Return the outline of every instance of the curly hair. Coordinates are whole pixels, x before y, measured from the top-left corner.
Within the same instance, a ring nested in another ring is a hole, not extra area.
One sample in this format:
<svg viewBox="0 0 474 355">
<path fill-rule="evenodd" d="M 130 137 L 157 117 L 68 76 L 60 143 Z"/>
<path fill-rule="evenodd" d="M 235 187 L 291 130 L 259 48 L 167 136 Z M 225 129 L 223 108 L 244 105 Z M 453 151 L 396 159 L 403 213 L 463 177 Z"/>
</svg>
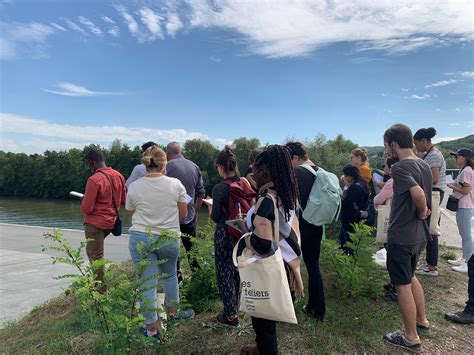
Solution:
<svg viewBox="0 0 474 355">
<path fill-rule="evenodd" d="M 290 210 L 295 210 L 299 196 L 297 180 L 296 175 L 291 163 L 291 155 L 288 147 L 280 145 L 270 145 L 261 153 L 257 157 L 253 166 L 266 172 L 271 176 L 277 195 L 280 199 L 284 207 L 286 221 L 290 220 Z"/>
</svg>

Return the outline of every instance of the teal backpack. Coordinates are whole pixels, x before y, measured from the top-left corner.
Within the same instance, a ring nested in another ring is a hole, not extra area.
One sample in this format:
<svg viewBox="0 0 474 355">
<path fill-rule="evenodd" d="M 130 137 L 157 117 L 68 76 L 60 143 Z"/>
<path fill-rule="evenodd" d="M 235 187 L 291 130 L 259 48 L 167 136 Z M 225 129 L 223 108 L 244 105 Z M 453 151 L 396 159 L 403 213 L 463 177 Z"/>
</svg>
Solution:
<svg viewBox="0 0 474 355">
<path fill-rule="evenodd" d="M 303 218 L 310 223 L 319 226 L 328 225 L 337 220 L 339 217 L 341 206 L 341 193 L 342 191 L 339 184 L 339 180 L 335 174 L 326 171 L 319 166 L 317 172 L 308 164 L 302 164 L 301 166 L 305 168 L 315 176 L 314 182 L 310 192 L 306 206 L 303 212 Z"/>
</svg>

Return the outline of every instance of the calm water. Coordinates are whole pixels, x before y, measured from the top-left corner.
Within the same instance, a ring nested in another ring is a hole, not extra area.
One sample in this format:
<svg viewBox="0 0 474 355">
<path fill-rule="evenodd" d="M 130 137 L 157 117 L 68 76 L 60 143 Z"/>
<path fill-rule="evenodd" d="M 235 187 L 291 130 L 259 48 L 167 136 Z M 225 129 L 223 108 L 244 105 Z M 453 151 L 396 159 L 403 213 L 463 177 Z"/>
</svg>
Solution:
<svg viewBox="0 0 474 355">
<path fill-rule="evenodd" d="M 66 229 L 83 229 L 83 216 L 80 211 L 80 207 L 79 199 L 74 198 L 64 200 L 46 199 L 16 198 L 0 196 L 0 223 L 7 223 L 48 227 L 52 227 Z M 128 232 L 131 223 L 131 219 L 123 208 L 120 213 L 123 224 L 124 232 Z M 199 213 L 198 224 L 203 224 L 207 223 L 208 214 L 207 208 L 203 208 Z"/>
</svg>

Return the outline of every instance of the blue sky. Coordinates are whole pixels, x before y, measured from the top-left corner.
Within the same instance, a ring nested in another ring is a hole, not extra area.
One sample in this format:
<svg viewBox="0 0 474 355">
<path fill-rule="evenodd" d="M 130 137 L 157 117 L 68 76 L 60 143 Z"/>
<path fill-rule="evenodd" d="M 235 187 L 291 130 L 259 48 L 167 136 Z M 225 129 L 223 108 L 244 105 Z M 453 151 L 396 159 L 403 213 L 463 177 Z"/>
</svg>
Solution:
<svg viewBox="0 0 474 355">
<path fill-rule="evenodd" d="M 332 139 L 339 133 L 361 145 L 381 145 L 384 130 L 393 123 L 402 122 L 415 129 L 432 126 L 438 130 L 438 140 L 460 137 L 474 132 L 473 6 L 471 1 L 404 0 L 400 1 L 339 0 L 306 2 L 296 1 L 206 1 L 196 0 L 92 1 L 0 0 L 0 121 L 2 150 L 29 153 L 80 147 L 90 143 L 109 145 L 116 137 L 133 146 L 151 140 L 163 143 L 199 138 L 220 146 L 242 136 L 259 138 L 262 143 L 280 143 L 289 137 L 301 140 L 312 140 L 319 132 Z"/>
</svg>

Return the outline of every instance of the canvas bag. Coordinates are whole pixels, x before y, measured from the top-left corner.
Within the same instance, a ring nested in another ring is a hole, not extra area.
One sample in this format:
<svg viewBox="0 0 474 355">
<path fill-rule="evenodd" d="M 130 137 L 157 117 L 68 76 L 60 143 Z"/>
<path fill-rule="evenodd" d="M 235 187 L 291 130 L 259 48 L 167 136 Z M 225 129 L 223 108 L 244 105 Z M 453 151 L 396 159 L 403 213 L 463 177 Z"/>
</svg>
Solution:
<svg viewBox="0 0 474 355">
<path fill-rule="evenodd" d="M 377 227 L 376 242 L 381 243 L 388 243 L 388 229 L 390 221 L 391 201 L 385 205 L 379 205 L 377 211 L 378 211 L 377 220 Z"/>
<path fill-rule="evenodd" d="M 255 317 L 294 324 L 297 324 L 295 312 L 281 252 L 278 246 L 279 238 L 279 215 L 276 202 L 273 196 L 269 194 L 274 203 L 275 209 L 275 218 L 273 232 L 273 241 L 277 249 L 273 255 L 263 258 L 255 255 L 249 248 L 245 248 L 241 256 L 237 257 L 238 242 L 234 248 L 233 253 L 234 266 L 238 267 L 241 282 L 240 305 L 240 311 Z M 245 233 L 241 239 L 244 238 L 251 233 Z"/>
<path fill-rule="evenodd" d="M 441 232 L 439 224 L 440 214 L 440 192 L 438 191 L 432 191 L 432 206 L 430 218 L 430 234 L 438 236 L 441 235 Z"/>
<path fill-rule="evenodd" d="M 319 166 L 317 172 L 308 164 L 302 164 L 301 166 L 305 168 L 315 176 L 315 179 L 308 198 L 306 206 L 303 212 L 303 218 L 311 224 L 319 226 L 328 225 L 337 220 L 339 217 L 341 206 L 341 190 L 337 176 L 331 173 L 326 171 Z"/>
</svg>

